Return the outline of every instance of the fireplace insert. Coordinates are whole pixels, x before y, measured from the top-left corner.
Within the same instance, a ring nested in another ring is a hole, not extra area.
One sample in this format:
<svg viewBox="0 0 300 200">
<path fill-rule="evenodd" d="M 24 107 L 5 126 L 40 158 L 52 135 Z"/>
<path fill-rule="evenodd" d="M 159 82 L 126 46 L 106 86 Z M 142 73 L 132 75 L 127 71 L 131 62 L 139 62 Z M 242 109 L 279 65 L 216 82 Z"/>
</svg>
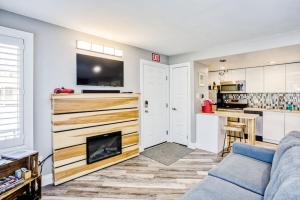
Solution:
<svg viewBox="0 0 300 200">
<path fill-rule="evenodd" d="M 87 163 L 88 164 L 89 164 L 111 157 L 118 155 L 122 153 L 122 138 L 121 131 L 117 131 L 119 132 L 115 132 L 97 136 L 89 137 L 86 140 Z"/>
</svg>

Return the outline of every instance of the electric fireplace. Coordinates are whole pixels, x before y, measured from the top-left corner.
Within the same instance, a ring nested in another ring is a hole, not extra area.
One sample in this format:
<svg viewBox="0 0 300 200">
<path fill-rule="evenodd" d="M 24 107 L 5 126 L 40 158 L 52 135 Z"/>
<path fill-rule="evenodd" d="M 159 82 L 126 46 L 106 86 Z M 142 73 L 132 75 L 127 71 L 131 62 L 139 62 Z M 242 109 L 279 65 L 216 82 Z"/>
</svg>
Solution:
<svg viewBox="0 0 300 200">
<path fill-rule="evenodd" d="M 89 164 L 111 157 L 118 155 L 122 153 L 122 138 L 121 131 L 117 131 L 119 132 L 115 132 L 97 136 L 89 137 L 86 140 L 87 163 L 88 164 Z"/>
</svg>

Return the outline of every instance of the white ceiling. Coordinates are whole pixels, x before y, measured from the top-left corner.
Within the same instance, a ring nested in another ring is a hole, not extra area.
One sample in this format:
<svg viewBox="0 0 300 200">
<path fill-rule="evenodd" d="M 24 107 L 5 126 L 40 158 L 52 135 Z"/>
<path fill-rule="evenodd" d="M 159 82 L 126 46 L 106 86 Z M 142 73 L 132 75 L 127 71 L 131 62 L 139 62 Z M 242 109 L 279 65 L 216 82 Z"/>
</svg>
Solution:
<svg viewBox="0 0 300 200">
<path fill-rule="evenodd" d="M 226 69 L 242 68 L 251 67 L 270 65 L 295 62 L 300 62 L 300 45 L 289 46 L 260 51 L 253 52 L 228 56 L 209 59 L 201 60 L 197 62 L 207 65 L 210 71 L 219 70 L 223 67 Z M 224 59 L 227 61 L 224 63 L 220 63 L 220 59 Z"/>
<path fill-rule="evenodd" d="M 300 0 L 0 0 L 0 8 L 13 12 L 48 22 L 95 35 L 108 39 L 132 45 L 142 48 L 147 49 L 168 55 L 172 55 L 196 51 L 211 47 L 229 43 L 258 38 L 261 37 L 300 29 Z"/>
</svg>

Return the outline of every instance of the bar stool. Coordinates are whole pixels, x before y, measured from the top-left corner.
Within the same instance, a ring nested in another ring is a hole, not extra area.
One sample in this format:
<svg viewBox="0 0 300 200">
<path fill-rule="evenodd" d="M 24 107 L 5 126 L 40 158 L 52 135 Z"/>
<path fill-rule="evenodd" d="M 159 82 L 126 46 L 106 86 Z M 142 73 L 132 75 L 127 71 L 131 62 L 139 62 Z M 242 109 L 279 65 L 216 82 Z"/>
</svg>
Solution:
<svg viewBox="0 0 300 200">
<path fill-rule="evenodd" d="M 242 142 L 241 140 L 244 139 L 244 143 L 248 142 L 246 140 L 245 134 L 246 136 L 246 132 L 245 130 L 247 125 L 245 123 L 241 122 L 228 122 L 228 125 L 231 126 L 238 127 L 242 128 L 242 131 L 240 135 L 241 135 L 240 141 L 241 142 Z"/>
<path fill-rule="evenodd" d="M 222 158 L 225 152 L 225 147 L 226 139 L 228 139 L 227 153 L 229 153 L 230 152 L 231 144 L 237 140 L 235 139 L 240 139 L 240 141 L 241 143 L 243 138 L 245 143 L 245 132 L 244 130 L 246 126 L 246 124 L 238 122 L 228 122 L 228 124 L 224 126 L 223 130 L 225 130 L 225 134 L 223 146 Z M 233 141 L 232 142 L 232 137 L 235 140 Z"/>
</svg>

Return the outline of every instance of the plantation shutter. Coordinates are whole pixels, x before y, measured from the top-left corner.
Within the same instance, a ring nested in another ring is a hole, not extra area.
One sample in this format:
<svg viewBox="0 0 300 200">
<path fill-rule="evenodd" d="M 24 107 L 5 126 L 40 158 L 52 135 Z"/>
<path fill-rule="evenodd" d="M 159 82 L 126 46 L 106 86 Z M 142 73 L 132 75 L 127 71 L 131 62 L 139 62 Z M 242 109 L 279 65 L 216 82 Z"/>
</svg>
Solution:
<svg viewBox="0 0 300 200">
<path fill-rule="evenodd" d="M 10 37 L 8 36 L 0 35 L 0 147 L 5 148 L 21 145 L 24 143 L 23 128 L 23 61 L 23 56 L 24 42 L 22 39 Z"/>
</svg>

